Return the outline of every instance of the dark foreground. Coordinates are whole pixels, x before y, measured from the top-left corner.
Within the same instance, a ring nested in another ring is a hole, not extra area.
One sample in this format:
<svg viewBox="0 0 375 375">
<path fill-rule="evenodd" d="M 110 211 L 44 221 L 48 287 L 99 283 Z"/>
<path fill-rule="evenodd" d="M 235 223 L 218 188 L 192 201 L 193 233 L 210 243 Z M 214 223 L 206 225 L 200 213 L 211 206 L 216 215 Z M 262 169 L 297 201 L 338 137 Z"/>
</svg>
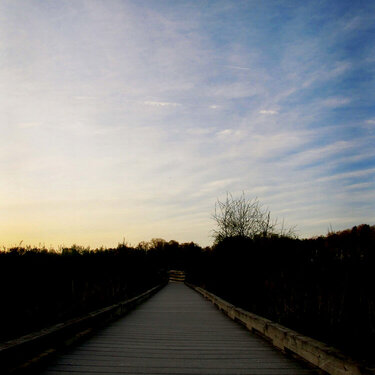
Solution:
<svg viewBox="0 0 375 375">
<path fill-rule="evenodd" d="M 217 374 L 288 375 L 316 374 L 316 372 L 300 363 L 286 357 L 262 339 L 254 335 L 222 314 L 210 303 L 183 284 L 170 283 L 156 295 L 123 318 L 97 333 L 95 336 L 56 359 L 43 373 L 44 375 L 76 373 L 87 374 Z"/>
</svg>

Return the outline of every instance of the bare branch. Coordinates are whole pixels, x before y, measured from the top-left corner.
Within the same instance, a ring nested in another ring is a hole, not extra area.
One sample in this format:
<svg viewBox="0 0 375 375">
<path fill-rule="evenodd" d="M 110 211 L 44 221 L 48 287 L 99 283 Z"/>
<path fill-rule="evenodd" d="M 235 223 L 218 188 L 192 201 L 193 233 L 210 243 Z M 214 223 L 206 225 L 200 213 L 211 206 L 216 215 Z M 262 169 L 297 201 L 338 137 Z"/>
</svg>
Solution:
<svg viewBox="0 0 375 375">
<path fill-rule="evenodd" d="M 227 193 L 225 201 L 216 200 L 214 213 L 212 217 L 215 222 L 217 227 L 213 232 L 213 234 L 216 244 L 226 238 L 235 237 L 245 237 L 249 238 L 262 237 L 269 237 L 274 235 L 283 236 L 295 237 L 294 228 L 286 229 L 282 221 L 281 229 L 277 230 L 278 223 L 276 219 L 272 219 L 270 211 L 262 206 L 257 198 L 251 199 L 247 199 L 244 193 L 238 198 L 233 198 L 232 194 Z"/>
</svg>

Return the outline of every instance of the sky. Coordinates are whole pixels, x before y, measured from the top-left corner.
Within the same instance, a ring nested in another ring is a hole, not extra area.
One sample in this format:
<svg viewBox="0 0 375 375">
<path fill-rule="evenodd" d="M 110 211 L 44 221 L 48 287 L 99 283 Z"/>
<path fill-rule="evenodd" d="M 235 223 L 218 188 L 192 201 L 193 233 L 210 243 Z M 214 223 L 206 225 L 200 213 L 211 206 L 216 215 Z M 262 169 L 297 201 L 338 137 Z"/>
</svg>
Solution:
<svg viewBox="0 0 375 375">
<path fill-rule="evenodd" d="M 224 199 L 228 191 L 235 197 L 243 193 L 250 199 L 257 197 L 278 221 L 296 227 L 296 233 L 303 238 L 352 227 L 362 223 L 375 225 L 375 2 L 355 0 L 299 1 L 137 0 L 1 0 L 0 10 L 0 246 L 11 246 L 19 243 L 50 246 L 78 244 L 85 246 L 115 246 L 124 239 L 132 244 L 156 238 L 210 245 L 215 224 L 212 218 L 216 201 Z"/>
</svg>

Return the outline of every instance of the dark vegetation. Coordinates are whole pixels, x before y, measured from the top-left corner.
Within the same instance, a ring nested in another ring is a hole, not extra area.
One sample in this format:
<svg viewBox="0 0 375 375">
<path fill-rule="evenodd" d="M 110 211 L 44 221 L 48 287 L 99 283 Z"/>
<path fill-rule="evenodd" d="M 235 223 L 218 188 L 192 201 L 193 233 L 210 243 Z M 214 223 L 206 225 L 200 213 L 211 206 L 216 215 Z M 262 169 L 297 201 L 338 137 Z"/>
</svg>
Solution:
<svg viewBox="0 0 375 375">
<path fill-rule="evenodd" d="M 351 356 L 372 361 L 375 357 L 375 348 L 373 344 L 375 339 L 375 226 L 362 225 L 342 232 L 332 233 L 324 237 L 305 240 L 283 237 L 254 238 L 234 237 L 228 238 L 215 245 L 211 251 L 202 253 L 202 259 L 199 266 L 189 276 L 189 281 L 199 285 L 240 307 L 280 323 L 299 332 L 339 348 Z"/>
<path fill-rule="evenodd" d="M 204 256 L 204 264 L 191 275 L 193 283 L 198 284 L 238 306 L 282 324 L 297 331 L 337 347 L 353 356 L 374 361 L 375 355 L 375 264 L 375 226 L 363 225 L 347 230 L 312 239 L 301 240 L 296 237 L 293 230 L 278 226 L 277 220 L 272 220 L 269 210 L 263 208 L 257 199 L 248 200 L 243 193 L 239 198 L 234 198 L 228 193 L 225 201 L 217 201 L 213 217 L 216 222 L 214 249 Z"/>
<path fill-rule="evenodd" d="M 38 249 L 16 247 L 0 253 L 0 287 L 1 297 L 0 322 L 0 340 L 6 340 L 136 295 L 166 280 L 168 269 L 186 270 L 188 282 L 201 286 L 240 307 L 280 323 L 299 332 L 337 347 L 351 356 L 372 361 L 375 356 L 373 343 L 375 338 L 375 226 L 363 225 L 317 238 L 301 240 L 292 235 L 292 231 L 276 230 L 276 222 L 271 222 L 269 212 L 261 209 L 256 202 L 259 220 L 267 220 L 254 231 L 248 231 L 246 235 L 239 234 L 238 229 L 248 230 L 242 226 L 255 221 L 242 220 L 239 227 L 234 219 L 242 218 L 240 212 L 247 212 L 240 203 L 240 211 L 230 213 L 223 207 L 232 229 L 225 236 L 218 228 L 214 245 L 204 249 L 193 243 L 180 244 L 175 241 L 157 239 L 140 243 L 135 248 L 121 243 L 114 249 L 87 250 L 76 246 L 57 252 Z M 245 205 L 256 201 L 242 201 Z"/>
<path fill-rule="evenodd" d="M 137 295 L 166 280 L 166 270 L 161 268 L 153 259 L 153 253 L 134 249 L 120 243 L 116 249 L 102 249 L 91 251 L 78 246 L 63 249 L 59 252 L 49 251 L 45 249 L 16 247 L 0 253 L 0 341 L 4 341 L 65 320 Z"/>
</svg>

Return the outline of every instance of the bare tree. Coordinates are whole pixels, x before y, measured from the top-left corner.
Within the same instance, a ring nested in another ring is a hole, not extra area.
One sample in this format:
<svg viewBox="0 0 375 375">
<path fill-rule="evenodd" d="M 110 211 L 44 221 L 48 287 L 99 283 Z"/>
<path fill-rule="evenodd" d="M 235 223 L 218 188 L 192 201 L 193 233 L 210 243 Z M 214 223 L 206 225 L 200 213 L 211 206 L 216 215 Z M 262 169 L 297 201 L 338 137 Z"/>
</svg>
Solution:
<svg viewBox="0 0 375 375">
<path fill-rule="evenodd" d="M 246 199 L 244 192 L 239 198 L 235 198 L 228 192 L 225 201 L 216 200 L 215 211 L 212 217 L 215 221 L 218 228 L 213 231 L 213 234 L 216 244 L 226 238 L 233 237 L 245 237 L 249 238 L 262 237 L 268 237 L 273 235 L 294 236 L 294 232 L 293 228 L 286 230 L 283 223 L 279 231 L 277 227 L 277 220 L 271 219 L 271 215 L 269 210 L 263 207 L 257 198 L 251 199 Z"/>
</svg>

